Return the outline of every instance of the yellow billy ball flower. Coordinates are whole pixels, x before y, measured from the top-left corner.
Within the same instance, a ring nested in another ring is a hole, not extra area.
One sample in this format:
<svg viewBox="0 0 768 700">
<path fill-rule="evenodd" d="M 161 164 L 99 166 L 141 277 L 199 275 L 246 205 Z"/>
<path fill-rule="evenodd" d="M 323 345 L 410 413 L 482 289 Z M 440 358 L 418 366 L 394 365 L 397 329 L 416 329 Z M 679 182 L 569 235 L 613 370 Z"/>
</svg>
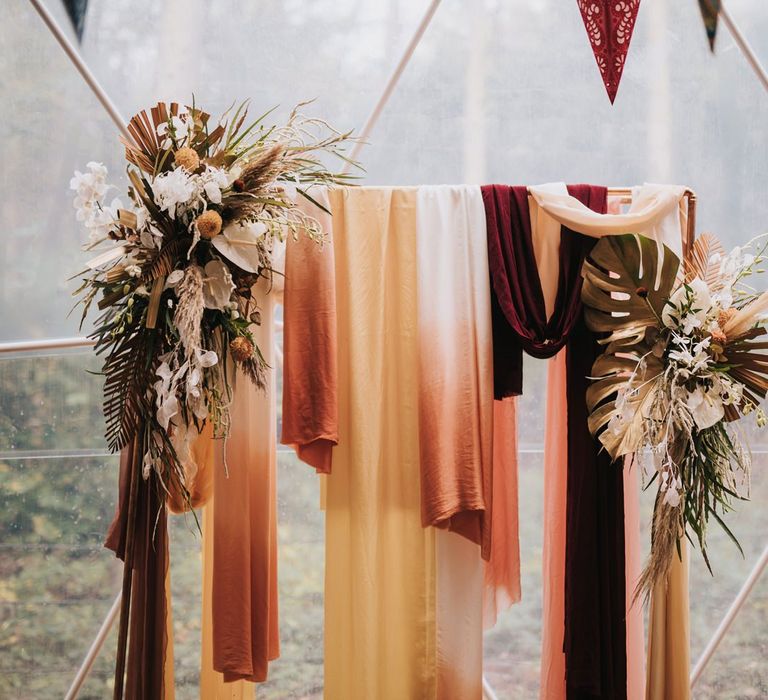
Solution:
<svg viewBox="0 0 768 700">
<path fill-rule="evenodd" d="M 194 172 L 199 168 L 200 162 L 199 156 L 195 150 L 188 147 L 184 147 L 175 152 L 174 161 L 176 165 L 183 168 L 189 172 Z"/>
<path fill-rule="evenodd" d="M 220 233 L 222 228 L 222 219 L 218 212 L 211 210 L 206 210 L 196 219 L 195 223 L 199 232 L 201 237 L 208 240 L 212 239 Z"/>
</svg>

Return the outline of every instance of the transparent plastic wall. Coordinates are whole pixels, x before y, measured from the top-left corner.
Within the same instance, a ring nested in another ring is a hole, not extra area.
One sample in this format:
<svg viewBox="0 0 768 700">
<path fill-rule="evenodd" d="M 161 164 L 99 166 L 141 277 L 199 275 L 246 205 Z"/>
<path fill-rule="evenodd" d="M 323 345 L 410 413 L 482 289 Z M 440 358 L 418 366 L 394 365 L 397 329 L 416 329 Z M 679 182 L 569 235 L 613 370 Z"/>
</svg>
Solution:
<svg viewBox="0 0 768 700">
<path fill-rule="evenodd" d="M 368 184 L 589 182 L 624 186 L 648 181 L 684 183 L 698 192 L 698 231 L 715 231 L 730 247 L 768 229 L 768 201 L 764 195 L 768 150 L 768 98 L 722 25 L 715 56 L 710 55 L 696 0 L 643 0 L 616 105 L 608 102 L 573 0 L 443 0 L 362 154 Z M 0 698 L 61 698 L 119 587 L 120 569 L 100 544 L 114 507 L 117 459 L 106 454 L 101 436 L 100 379 L 85 372 L 98 367 L 88 352 L 0 356 Z M 195 101 L 215 113 L 248 96 L 257 112 L 278 104 L 282 115 L 298 101 L 317 98 L 308 110 L 342 128 L 361 127 L 428 4 L 427 0 L 263 0 L 257 4 L 229 0 L 89 0 L 81 51 L 125 118 L 159 100 Z M 70 336 L 78 333 L 68 280 L 85 262 L 67 184 L 73 170 L 94 159 L 106 163 L 114 183 L 124 190 L 123 166 L 115 129 L 26 0 L 4 0 L 0 25 L 0 183 L 0 341 Z M 314 474 L 285 452 L 279 464 L 281 628 L 284 652 L 258 696 L 268 698 L 322 696 L 322 522 Z M 524 599 L 486 637 L 486 674 L 500 697 L 535 697 L 538 684 L 541 606 L 542 467 L 544 363 L 530 361 L 520 408 L 520 507 Z M 752 503 L 740 503 L 729 521 L 745 549 L 745 559 L 714 526 L 710 536 L 714 578 L 694 552 L 691 579 L 693 659 L 700 653 L 768 538 L 765 440 L 756 438 Z M 768 578 L 759 584 L 697 686 L 696 698 L 762 697 L 768 694 L 768 672 L 763 661 L 768 643 Z M 172 535 L 177 698 L 195 698 L 199 655 L 199 539 L 190 523 L 177 518 Z M 728 0 L 728 8 L 768 64 L 768 8 L 763 0 Z M 114 632 L 80 697 L 108 697 L 114 648 Z M 64 27 L 67 20 L 59 0 L 46 1 Z"/>
</svg>

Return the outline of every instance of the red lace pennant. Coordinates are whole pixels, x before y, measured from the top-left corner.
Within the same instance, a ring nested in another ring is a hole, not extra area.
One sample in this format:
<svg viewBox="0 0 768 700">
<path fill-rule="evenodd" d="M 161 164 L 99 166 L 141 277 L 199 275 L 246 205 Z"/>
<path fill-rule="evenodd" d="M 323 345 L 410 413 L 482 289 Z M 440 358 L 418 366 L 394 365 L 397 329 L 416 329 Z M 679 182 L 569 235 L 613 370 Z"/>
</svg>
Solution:
<svg viewBox="0 0 768 700">
<path fill-rule="evenodd" d="M 623 71 L 640 3 L 640 0 L 577 0 L 587 32 L 607 92 L 612 105 L 616 96 Z"/>
</svg>

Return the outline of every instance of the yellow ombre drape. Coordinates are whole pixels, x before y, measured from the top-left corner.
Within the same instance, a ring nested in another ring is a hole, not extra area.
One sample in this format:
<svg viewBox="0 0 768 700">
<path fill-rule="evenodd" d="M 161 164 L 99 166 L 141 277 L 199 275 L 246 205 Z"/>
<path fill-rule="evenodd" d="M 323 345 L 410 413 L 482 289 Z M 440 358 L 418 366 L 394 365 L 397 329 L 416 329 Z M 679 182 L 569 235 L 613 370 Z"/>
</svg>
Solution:
<svg viewBox="0 0 768 700">
<path fill-rule="evenodd" d="M 360 189 L 330 190 L 336 270 L 339 376 L 339 445 L 334 449 L 332 473 L 326 478 L 325 697 L 331 700 L 418 700 L 436 697 L 436 577 L 434 529 L 421 527 L 419 480 L 416 273 L 416 189 Z"/>
</svg>

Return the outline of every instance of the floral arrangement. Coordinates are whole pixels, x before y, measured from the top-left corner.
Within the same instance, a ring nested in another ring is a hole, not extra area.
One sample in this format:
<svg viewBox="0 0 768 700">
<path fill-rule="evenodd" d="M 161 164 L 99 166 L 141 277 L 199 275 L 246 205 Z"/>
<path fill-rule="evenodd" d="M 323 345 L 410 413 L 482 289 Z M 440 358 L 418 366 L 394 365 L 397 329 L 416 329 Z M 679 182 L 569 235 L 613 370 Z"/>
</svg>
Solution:
<svg viewBox="0 0 768 700">
<path fill-rule="evenodd" d="M 637 457 L 649 482 L 658 484 L 652 528 L 651 554 L 636 591 L 648 594 L 657 582 L 664 580 L 682 537 L 696 538 L 708 566 L 705 533 L 711 516 L 739 546 L 721 516 L 732 507 L 732 500 L 748 496 L 750 457 L 732 424 L 751 413 L 762 427 L 768 420 L 759 405 L 768 388 L 768 340 L 765 327 L 768 293 L 759 294 L 747 284 L 765 261 L 765 245 L 752 252 L 758 239 L 727 254 L 716 239 L 708 234 L 698 239 L 682 265 L 672 250 L 642 236 L 624 235 L 604 238 L 594 248 L 584 266 L 582 297 L 589 329 L 607 335 L 600 341 L 606 348 L 593 365 L 593 381 L 587 393 L 591 429 L 614 460 L 623 456 Z"/>
<path fill-rule="evenodd" d="M 265 385 L 265 362 L 249 328 L 260 323 L 259 301 L 253 294 L 257 279 L 271 276 L 274 244 L 302 232 L 320 243 L 323 235 L 317 222 L 297 208 L 296 197 L 311 199 L 311 185 L 348 182 L 349 176 L 327 170 L 321 159 L 329 154 L 352 164 L 343 154 L 352 134 L 338 132 L 322 121 L 301 116 L 298 106 L 282 127 L 265 124 L 268 113 L 249 123 L 247 102 L 226 113 L 215 125 L 208 114 L 197 108 L 161 103 L 134 116 L 127 127 L 132 140 L 123 139 L 129 183 L 127 207 L 117 198 L 107 205 L 107 169 L 94 161 L 71 179 L 77 218 L 90 234 L 86 250 L 99 252 L 89 263 L 76 293 L 83 308 L 83 321 L 94 302 L 100 311 L 93 334 L 97 354 L 104 356 L 106 438 L 113 452 L 139 438 L 144 479 L 154 470 L 164 488 L 186 495 L 184 467 L 193 437 L 210 421 L 216 437 L 228 435 L 232 369 L 236 366 L 260 389 Z"/>
</svg>

